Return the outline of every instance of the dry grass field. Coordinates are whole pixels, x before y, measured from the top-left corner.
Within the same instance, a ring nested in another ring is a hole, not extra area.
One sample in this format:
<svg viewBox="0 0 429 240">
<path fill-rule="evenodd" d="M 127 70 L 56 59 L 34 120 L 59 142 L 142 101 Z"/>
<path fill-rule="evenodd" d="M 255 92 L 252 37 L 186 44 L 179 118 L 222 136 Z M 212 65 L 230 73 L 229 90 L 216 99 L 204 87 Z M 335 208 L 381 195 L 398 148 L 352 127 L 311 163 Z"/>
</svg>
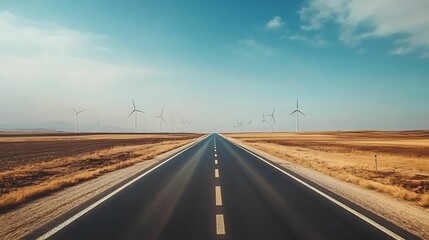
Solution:
<svg viewBox="0 0 429 240">
<path fill-rule="evenodd" d="M 9 210 L 23 203 L 61 189 L 115 170 L 126 167 L 139 162 L 150 159 L 158 155 L 186 144 L 202 135 L 194 134 L 98 134 L 93 135 L 51 134 L 20 134 L 2 133 L 0 137 L 0 212 Z"/>
<path fill-rule="evenodd" d="M 395 197 L 414 202 L 423 207 L 429 208 L 429 131 L 352 131 L 346 132 L 338 131 L 334 132 L 279 133 L 251 133 L 229 134 L 224 135 L 243 141 L 243 145 L 248 145 L 276 156 L 322 172 L 338 179 L 356 184 L 366 188 L 389 194 Z M 375 171 L 375 155 L 377 155 L 377 163 L 378 167 Z"/>
</svg>

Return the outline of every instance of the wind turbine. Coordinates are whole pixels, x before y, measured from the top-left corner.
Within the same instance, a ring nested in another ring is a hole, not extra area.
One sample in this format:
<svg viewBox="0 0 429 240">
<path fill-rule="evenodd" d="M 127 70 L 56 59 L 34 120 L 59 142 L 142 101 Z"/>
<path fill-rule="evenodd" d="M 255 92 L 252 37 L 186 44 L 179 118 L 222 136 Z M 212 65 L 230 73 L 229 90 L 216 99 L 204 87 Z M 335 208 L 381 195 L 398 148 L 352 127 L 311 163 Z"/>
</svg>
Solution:
<svg viewBox="0 0 429 240">
<path fill-rule="evenodd" d="M 135 103 L 133 99 L 132 100 L 133 106 L 133 110 L 129 115 L 128 117 L 132 115 L 133 113 L 134 115 L 135 120 L 134 123 L 134 133 L 136 133 L 137 129 L 137 113 L 145 113 L 142 111 L 137 109 Z"/>
<path fill-rule="evenodd" d="M 271 117 L 271 129 L 273 133 L 273 127 L 275 123 L 276 125 L 274 113 L 275 113 L 275 108 L 274 108 L 271 115 L 267 115 Z"/>
<path fill-rule="evenodd" d="M 98 116 L 95 118 L 97 118 L 96 127 L 96 131 L 98 134 L 98 129 L 100 121 Z"/>
<path fill-rule="evenodd" d="M 242 120 L 241 119 L 239 125 L 241 128 L 241 132 L 244 132 L 244 128 Z"/>
<path fill-rule="evenodd" d="M 234 134 L 236 131 L 236 125 L 234 123 L 233 126 L 232 126 L 234 130 Z"/>
<path fill-rule="evenodd" d="M 75 113 L 75 133 L 79 132 L 78 131 L 78 117 L 79 113 L 81 113 L 87 110 L 82 110 L 78 111 L 73 108 L 72 109 Z"/>
<path fill-rule="evenodd" d="M 186 123 L 186 122 L 182 116 L 182 132 L 184 132 L 184 126 Z"/>
<path fill-rule="evenodd" d="M 160 114 L 161 115 L 159 115 L 154 118 L 160 118 L 160 132 L 162 132 L 162 123 L 166 121 L 165 120 L 163 117 L 163 112 L 164 108 L 162 108 L 162 110 Z"/>
<path fill-rule="evenodd" d="M 263 114 L 263 119 L 261 123 L 262 125 L 263 123 L 263 130 L 265 133 L 265 123 L 267 123 L 267 121 L 265 119 L 265 114 Z"/>
<path fill-rule="evenodd" d="M 173 119 L 175 118 L 172 118 L 171 123 L 172 134 L 174 132 L 174 128 L 173 127 L 175 122 L 177 122 Z"/>
<path fill-rule="evenodd" d="M 299 114 L 303 114 L 301 115 L 305 116 L 305 114 L 299 110 L 298 98 L 297 101 L 296 110 L 293 111 L 290 115 L 294 114 L 295 112 L 296 114 L 296 132 L 299 132 Z"/>
<path fill-rule="evenodd" d="M 251 132 L 253 132 L 253 126 L 252 128 L 253 123 L 252 122 L 252 118 L 250 118 L 250 120 L 248 124 L 248 126 L 249 124 L 251 128 Z"/>
</svg>

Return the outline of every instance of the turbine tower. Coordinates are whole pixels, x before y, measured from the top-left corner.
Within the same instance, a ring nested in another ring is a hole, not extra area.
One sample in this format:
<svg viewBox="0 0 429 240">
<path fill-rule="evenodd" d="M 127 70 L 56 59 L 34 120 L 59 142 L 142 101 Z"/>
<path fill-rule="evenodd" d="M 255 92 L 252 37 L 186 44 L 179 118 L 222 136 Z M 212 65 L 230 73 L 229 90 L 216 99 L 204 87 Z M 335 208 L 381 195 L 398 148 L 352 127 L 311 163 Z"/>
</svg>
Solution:
<svg viewBox="0 0 429 240">
<path fill-rule="evenodd" d="M 249 126 L 250 124 L 250 126 L 251 131 L 249 132 L 253 132 L 253 128 L 252 124 L 253 126 L 252 119 L 251 117 L 250 120 L 248 124 Z"/>
<path fill-rule="evenodd" d="M 184 126 L 186 123 L 186 119 L 185 121 L 183 116 L 182 119 L 182 124 L 181 122 L 182 126 L 182 134 L 184 131 Z"/>
<path fill-rule="evenodd" d="M 99 125 L 100 121 L 98 116 L 95 118 L 97 118 L 96 127 L 96 133 L 98 133 Z"/>
<path fill-rule="evenodd" d="M 271 129 L 273 133 L 273 127 L 275 123 L 276 125 L 274 113 L 275 113 L 275 108 L 274 108 L 271 115 L 267 115 L 271 117 Z"/>
<path fill-rule="evenodd" d="M 164 121 L 165 123 L 165 119 L 163 117 L 163 112 L 164 108 L 162 108 L 162 110 L 160 114 L 161 115 L 159 115 L 154 118 L 160 118 L 160 134 L 162 131 L 162 125 Z"/>
<path fill-rule="evenodd" d="M 265 119 L 265 114 L 263 114 L 263 119 L 261 123 L 262 125 L 263 123 L 263 132 L 265 132 L 265 123 L 267 123 L 267 121 Z"/>
<path fill-rule="evenodd" d="M 136 106 L 134 100 L 132 99 L 133 106 L 133 110 L 129 115 L 128 117 L 132 115 L 133 113 L 134 115 L 134 133 L 138 132 L 137 131 L 137 113 L 144 113 L 144 112 L 136 108 Z"/>
<path fill-rule="evenodd" d="M 234 123 L 233 126 L 232 126 L 234 130 L 234 134 L 236 131 L 236 125 Z"/>
<path fill-rule="evenodd" d="M 298 98 L 297 101 L 296 110 L 293 111 L 290 115 L 294 114 L 295 112 L 296 114 L 296 132 L 299 132 L 299 114 L 303 114 L 301 115 L 305 116 L 305 114 L 299 110 Z"/>
<path fill-rule="evenodd" d="M 172 118 L 171 123 L 171 128 L 172 134 L 174 131 L 174 123 L 177 122 L 173 119 L 175 118 Z"/>
<path fill-rule="evenodd" d="M 239 125 L 241 128 L 241 132 L 244 132 L 244 128 L 242 120 L 241 119 Z"/>
<path fill-rule="evenodd" d="M 79 132 L 78 131 L 78 117 L 79 113 L 81 113 L 87 110 L 82 110 L 78 111 L 73 108 L 72 109 L 75 113 L 75 133 Z"/>
</svg>

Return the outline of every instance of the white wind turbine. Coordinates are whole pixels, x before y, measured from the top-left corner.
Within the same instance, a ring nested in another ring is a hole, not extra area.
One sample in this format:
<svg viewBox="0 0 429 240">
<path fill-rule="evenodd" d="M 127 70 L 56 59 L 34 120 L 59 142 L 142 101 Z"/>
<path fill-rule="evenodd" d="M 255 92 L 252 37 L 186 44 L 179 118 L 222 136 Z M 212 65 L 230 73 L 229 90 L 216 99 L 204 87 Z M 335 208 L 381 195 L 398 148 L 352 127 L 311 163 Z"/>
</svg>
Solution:
<svg viewBox="0 0 429 240">
<path fill-rule="evenodd" d="M 191 121 L 189 121 L 187 122 L 188 126 L 188 133 L 190 133 L 190 129 Z"/>
<path fill-rule="evenodd" d="M 137 113 L 145 113 L 142 111 L 137 109 L 135 103 L 133 99 L 132 100 L 133 106 L 133 110 L 129 115 L 128 117 L 132 115 L 133 113 L 134 115 L 134 133 L 138 132 L 137 131 Z"/>
<path fill-rule="evenodd" d="M 271 117 L 271 129 L 273 133 L 273 127 L 275 123 L 276 125 L 274 113 L 275 113 L 275 108 L 274 108 L 271 115 L 267 115 Z"/>
<path fill-rule="evenodd" d="M 173 134 L 174 130 L 174 123 L 175 123 L 177 122 L 173 119 L 175 118 L 172 118 L 171 123 L 171 130 Z"/>
<path fill-rule="evenodd" d="M 249 126 L 250 124 L 250 130 L 251 128 L 250 132 L 253 132 L 253 126 L 252 128 L 253 123 L 252 122 L 252 118 L 250 118 L 250 120 L 248 124 Z"/>
<path fill-rule="evenodd" d="M 98 116 L 95 118 L 97 118 L 96 127 L 96 133 L 98 133 L 99 125 L 100 121 Z"/>
<path fill-rule="evenodd" d="M 296 114 L 296 132 L 299 132 L 299 114 L 303 114 L 301 115 L 305 116 L 305 114 L 299 110 L 298 98 L 297 101 L 296 110 L 293 111 L 290 115 L 294 114 L 295 112 Z"/>
<path fill-rule="evenodd" d="M 262 125 L 263 123 L 263 130 L 265 133 L 265 123 L 267 123 L 269 122 L 265 120 L 265 114 L 263 114 L 263 119 L 261 123 Z"/>
<path fill-rule="evenodd" d="M 186 119 L 185 121 L 184 117 L 182 117 L 182 124 L 181 122 L 182 128 L 182 133 L 185 132 L 184 127 L 185 123 L 186 125 Z"/>
<path fill-rule="evenodd" d="M 154 118 L 159 118 L 160 120 L 160 132 L 162 132 L 162 125 L 164 121 L 165 123 L 165 120 L 163 116 L 163 112 L 164 108 L 162 108 L 161 113 L 157 116 Z"/>
<path fill-rule="evenodd" d="M 72 109 L 75 113 L 75 133 L 79 132 L 78 131 L 78 115 L 83 112 L 87 110 L 82 110 L 78 111 L 73 108 Z"/>
<path fill-rule="evenodd" d="M 232 126 L 234 130 L 234 134 L 236 131 L 236 125 L 234 123 L 233 126 Z"/>
</svg>

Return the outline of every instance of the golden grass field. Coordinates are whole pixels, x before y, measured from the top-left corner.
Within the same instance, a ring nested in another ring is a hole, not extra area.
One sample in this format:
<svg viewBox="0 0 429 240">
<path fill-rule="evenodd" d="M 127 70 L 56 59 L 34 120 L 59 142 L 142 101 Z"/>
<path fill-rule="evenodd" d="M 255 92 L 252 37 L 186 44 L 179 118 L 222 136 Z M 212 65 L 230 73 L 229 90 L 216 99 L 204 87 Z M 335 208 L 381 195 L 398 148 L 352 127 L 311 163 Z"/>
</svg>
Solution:
<svg viewBox="0 0 429 240">
<path fill-rule="evenodd" d="M 280 133 L 251 133 L 229 134 L 224 135 L 243 141 L 243 145 L 248 145 L 276 156 L 322 172 L 338 179 L 356 184 L 366 188 L 389 194 L 395 197 L 414 202 L 423 207 L 429 208 L 429 131 L 351 131 L 345 132 L 337 131 L 333 132 Z M 379 162 L 377 172 L 375 168 L 375 154 Z"/>
<path fill-rule="evenodd" d="M 0 212 L 5 211 L 36 198 L 78 183 L 87 180 L 94 178 L 102 174 L 126 167 L 145 160 L 151 159 L 158 155 L 189 143 L 201 135 L 195 134 L 115 134 L 81 135 L 75 136 L 67 134 L 56 134 L 44 136 L 9 135 L 7 136 L 0 134 Z"/>
</svg>

